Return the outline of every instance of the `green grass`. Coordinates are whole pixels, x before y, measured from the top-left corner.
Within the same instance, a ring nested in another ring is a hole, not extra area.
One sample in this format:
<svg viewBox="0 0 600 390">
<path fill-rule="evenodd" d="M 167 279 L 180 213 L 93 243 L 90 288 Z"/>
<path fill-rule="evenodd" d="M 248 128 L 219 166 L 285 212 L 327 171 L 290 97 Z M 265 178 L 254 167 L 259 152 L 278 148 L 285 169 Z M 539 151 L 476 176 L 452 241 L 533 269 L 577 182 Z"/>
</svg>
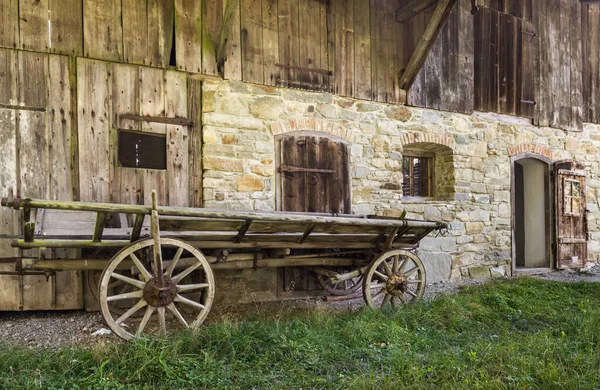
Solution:
<svg viewBox="0 0 600 390">
<path fill-rule="evenodd" d="M 135 388 L 390 388 L 424 388 L 473 389 L 477 388 L 600 389 L 600 284 L 584 283 L 569 284 L 529 279 L 518 279 L 465 289 L 462 293 L 411 306 L 397 312 L 379 312 L 364 309 L 357 313 L 338 313 L 320 309 L 276 321 L 267 315 L 238 322 L 224 321 L 204 327 L 197 333 L 181 334 L 168 340 L 141 340 L 134 343 L 99 344 L 91 349 L 31 350 L 0 346 L 0 388 L 100 388 L 104 389 Z"/>
</svg>

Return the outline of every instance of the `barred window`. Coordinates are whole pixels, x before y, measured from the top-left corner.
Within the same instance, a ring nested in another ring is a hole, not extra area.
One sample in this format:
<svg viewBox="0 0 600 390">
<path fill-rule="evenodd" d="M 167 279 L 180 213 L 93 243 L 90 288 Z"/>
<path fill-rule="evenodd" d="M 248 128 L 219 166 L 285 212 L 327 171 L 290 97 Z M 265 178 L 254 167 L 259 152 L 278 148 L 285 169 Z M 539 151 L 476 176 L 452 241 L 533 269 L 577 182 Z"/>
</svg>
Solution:
<svg viewBox="0 0 600 390">
<path fill-rule="evenodd" d="M 419 156 L 407 155 L 403 155 L 403 196 L 426 197 L 434 197 L 434 181 L 433 177 L 434 169 L 434 160 L 433 155 L 428 154 Z"/>
</svg>

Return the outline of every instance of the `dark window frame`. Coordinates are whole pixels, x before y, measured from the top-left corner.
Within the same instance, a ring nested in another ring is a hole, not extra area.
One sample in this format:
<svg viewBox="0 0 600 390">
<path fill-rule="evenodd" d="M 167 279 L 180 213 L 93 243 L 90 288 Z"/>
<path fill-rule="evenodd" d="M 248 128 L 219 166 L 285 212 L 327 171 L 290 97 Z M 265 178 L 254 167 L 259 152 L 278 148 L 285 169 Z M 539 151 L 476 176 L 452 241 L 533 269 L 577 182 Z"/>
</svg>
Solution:
<svg viewBox="0 0 600 390">
<path fill-rule="evenodd" d="M 402 158 L 402 170 L 403 178 L 402 193 L 404 198 L 423 199 L 433 199 L 435 196 L 435 153 L 412 151 L 404 151 Z M 425 195 L 415 194 L 414 159 L 419 159 L 427 161 L 428 173 L 425 179 L 427 182 L 427 194 Z M 408 159 L 408 165 L 409 171 L 406 172 L 405 160 Z"/>
<path fill-rule="evenodd" d="M 123 129 L 117 129 L 117 160 L 120 168 L 141 169 L 167 170 L 167 139 L 166 134 Z M 144 144 L 149 145 L 144 148 Z"/>
</svg>

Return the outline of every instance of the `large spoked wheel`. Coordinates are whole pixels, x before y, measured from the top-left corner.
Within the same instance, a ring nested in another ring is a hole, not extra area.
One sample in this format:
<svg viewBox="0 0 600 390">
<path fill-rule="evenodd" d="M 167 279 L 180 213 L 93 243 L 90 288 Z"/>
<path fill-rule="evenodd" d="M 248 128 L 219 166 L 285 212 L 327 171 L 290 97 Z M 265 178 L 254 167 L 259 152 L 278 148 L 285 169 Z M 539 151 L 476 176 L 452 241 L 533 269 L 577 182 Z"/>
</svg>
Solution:
<svg viewBox="0 0 600 390">
<path fill-rule="evenodd" d="M 392 250 L 382 254 L 379 258 L 375 259 L 369 267 L 363 281 L 363 295 L 366 303 L 369 307 L 376 308 L 381 308 L 390 307 L 395 308 L 421 299 L 425 290 L 426 280 L 426 274 L 424 266 L 421 260 L 414 254 L 405 250 Z"/>
<path fill-rule="evenodd" d="M 164 260 L 162 278 L 152 264 L 154 239 L 142 240 L 125 247 L 114 256 L 103 272 L 100 282 L 99 300 L 103 316 L 107 324 L 115 334 L 126 340 L 147 335 L 162 336 L 182 328 L 196 328 L 204 321 L 210 310 L 214 298 L 215 286 L 213 273 L 208 262 L 199 250 L 184 241 L 164 237 L 160 241 Z"/>
<path fill-rule="evenodd" d="M 333 283 L 330 276 L 323 274 L 318 274 L 317 277 L 319 282 L 324 289 L 333 295 L 343 296 L 351 294 L 357 291 L 361 287 L 362 283 L 362 277 L 360 276 L 354 278 Z M 347 269 L 337 269 L 331 270 L 340 274 L 348 271 Z"/>
</svg>

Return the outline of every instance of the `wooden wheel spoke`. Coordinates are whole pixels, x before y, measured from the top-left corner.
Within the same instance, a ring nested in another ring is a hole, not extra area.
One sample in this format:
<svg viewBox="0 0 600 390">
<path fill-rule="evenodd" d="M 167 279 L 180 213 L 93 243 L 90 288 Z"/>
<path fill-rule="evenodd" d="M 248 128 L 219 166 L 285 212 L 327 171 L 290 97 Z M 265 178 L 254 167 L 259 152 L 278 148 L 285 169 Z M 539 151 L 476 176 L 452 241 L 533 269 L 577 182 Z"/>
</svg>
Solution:
<svg viewBox="0 0 600 390">
<path fill-rule="evenodd" d="M 397 273 L 398 272 L 399 262 L 399 255 L 395 255 L 393 258 L 393 262 L 392 269 L 393 273 Z M 384 262 L 385 264 L 385 261 Z"/>
<path fill-rule="evenodd" d="M 398 297 L 402 303 L 403 304 L 405 304 L 403 305 L 407 304 L 407 301 L 405 297 L 402 294 L 398 296 Z"/>
<path fill-rule="evenodd" d="M 377 293 L 377 294 L 372 297 L 373 301 L 374 301 L 381 297 L 382 295 L 386 294 L 386 290 L 383 290 L 382 288 L 382 290 Z"/>
<path fill-rule="evenodd" d="M 143 294 L 142 290 L 132 292 L 109 296 L 105 299 L 109 302 L 120 300 L 135 298 L 142 298 Z"/>
<path fill-rule="evenodd" d="M 405 283 L 410 284 L 416 284 L 421 283 L 424 281 L 421 279 L 410 279 Z"/>
<path fill-rule="evenodd" d="M 408 257 L 405 257 L 405 258 L 398 272 L 403 273 L 410 260 Z"/>
<path fill-rule="evenodd" d="M 163 307 L 157 307 L 158 314 L 160 327 L 161 335 L 166 338 L 167 333 L 166 330 L 165 310 L 165 308 Z"/>
<path fill-rule="evenodd" d="M 143 317 L 136 332 L 136 337 L 139 337 L 142 333 L 155 310 L 155 307 L 148 305 Z"/>
<path fill-rule="evenodd" d="M 417 299 L 419 298 L 417 294 L 412 291 L 408 290 L 405 292 L 414 298 Z"/>
<path fill-rule="evenodd" d="M 114 322 L 118 325 L 119 325 L 132 315 L 144 307 L 148 305 L 148 304 L 144 299 L 140 299 L 136 304 L 127 311 L 120 317 Z"/>
<path fill-rule="evenodd" d="M 167 308 L 185 327 L 189 327 L 189 326 L 185 319 L 179 311 L 174 304 L 175 303 L 170 303 L 167 307 Z"/>
<path fill-rule="evenodd" d="M 406 277 L 407 277 L 413 274 L 419 270 L 419 268 L 417 267 L 415 267 L 411 269 L 410 270 L 405 272 L 404 275 Z"/>
<path fill-rule="evenodd" d="M 177 294 L 175 300 L 175 301 L 180 302 L 187 305 L 195 307 L 201 310 L 205 310 L 205 306 L 199 303 L 192 300 L 188 299 L 184 297 L 179 294 Z"/>
<path fill-rule="evenodd" d="M 374 275 L 378 277 L 381 280 L 387 282 L 388 278 L 387 276 L 378 271 L 374 271 Z"/>
<path fill-rule="evenodd" d="M 127 276 L 112 272 L 111 277 L 127 283 L 140 289 L 144 289 L 145 285 L 145 283 L 139 280 L 128 277 Z"/>
<path fill-rule="evenodd" d="M 194 264 L 191 266 L 185 269 L 184 271 L 172 278 L 173 283 L 177 283 L 188 275 L 192 272 L 199 268 L 202 264 L 198 262 L 199 263 Z"/>
<path fill-rule="evenodd" d="M 171 263 L 165 272 L 165 276 L 166 275 L 170 277 L 176 266 L 183 252 L 184 248 L 179 247 Z"/>
<path fill-rule="evenodd" d="M 210 284 L 206 283 L 199 283 L 197 284 L 177 285 L 177 292 L 185 292 L 192 291 L 200 289 L 208 288 Z"/>
<path fill-rule="evenodd" d="M 380 307 L 383 308 L 386 304 L 390 302 L 392 296 L 388 294 L 386 294 L 384 298 Z"/>
<path fill-rule="evenodd" d="M 133 253 L 132 252 L 129 256 L 134 263 L 136 267 L 140 272 L 142 276 L 142 278 L 146 281 L 148 281 L 153 278 L 153 276 L 144 266 L 138 257 Z"/>
<path fill-rule="evenodd" d="M 386 287 L 386 283 L 374 283 L 376 284 L 371 284 L 370 287 L 371 289 L 380 288 L 382 289 Z"/>
<path fill-rule="evenodd" d="M 387 262 L 388 261 L 383 261 L 382 264 L 383 267 L 385 272 L 388 276 L 391 276 L 393 272 L 392 271 L 392 270 Z"/>
<path fill-rule="evenodd" d="M 395 298 L 397 298 L 392 296 L 391 301 L 390 300 L 392 308 L 394 309 L 398 308 L 396 306 Z"/>
</svg>

